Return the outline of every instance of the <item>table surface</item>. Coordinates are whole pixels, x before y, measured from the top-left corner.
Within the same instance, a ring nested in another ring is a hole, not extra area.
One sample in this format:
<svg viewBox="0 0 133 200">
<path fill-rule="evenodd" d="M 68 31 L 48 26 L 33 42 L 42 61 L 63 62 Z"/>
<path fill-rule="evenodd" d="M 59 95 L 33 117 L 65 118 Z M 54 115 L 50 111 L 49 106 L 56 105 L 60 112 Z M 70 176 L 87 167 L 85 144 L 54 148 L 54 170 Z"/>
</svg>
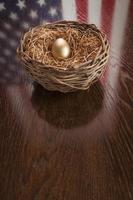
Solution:
<svg viewBox="0 0 133 200">
<path fill-rule="evenodd" d="M 16 41 L 19 41 L 22 30 L 19 20 L 11 15 L 7 1 L 0 1 L 0 40 L 0 199 L 3 200 L 106 200 L 133 200 L 133 95 L 133 1 L 127 0 L 109 0 L 97 1 L 93 0 L 62 1 L 62 7 L 58 10 L 59 15 L 56 14 L 54 8 L 58 9 L 61 5 L 61 1 L 50 1 L 49 7 L 53 21 L 62 18 L 75 20 L 75 15 L 77 15 L 78 20 L 96 24 L 101 30 L 106 32 L 111 45 L 109 61 L 103 78 L 94 84 L 88 91 L 65 94 L 47 91 L 37 84 L 30 81 L 23 68 L 15 57 L 16 47 Z M 36 18 L 35 9 L 29 12 L 33 22 Z M 27 22 L 22 21 L 25 15 L 21 13 L 21 23 L 23 22 L 23 32 Z M 39 5 L 36 4 L 36 10 L 45 1 L 38 1 Z M 14 11 L 15 5 L 10 5 L 11 11 Z M 46 5 L 42 5 L 41 9 L 45 9 Z M 63 13 L 60 18 L 61 11 Z"/>
</svg>

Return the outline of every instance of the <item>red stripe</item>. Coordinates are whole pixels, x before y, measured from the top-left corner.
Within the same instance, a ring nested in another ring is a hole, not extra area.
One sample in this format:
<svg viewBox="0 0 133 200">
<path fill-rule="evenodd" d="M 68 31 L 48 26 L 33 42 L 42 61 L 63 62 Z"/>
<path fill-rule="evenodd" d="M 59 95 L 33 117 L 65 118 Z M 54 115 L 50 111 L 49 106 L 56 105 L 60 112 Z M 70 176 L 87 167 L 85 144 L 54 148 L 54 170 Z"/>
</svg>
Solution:
<svg viewBox="0 0 133 200">
<path fill-rule="evenodd" d="M 107 34 L 109 40 L 111 38 L 112 22 L 114 12 L 115 0 L 102 0 L 102 27 L 103 31 Z"/>
<path fill-rule="evenodd" d="M 88 0 L 76 0 L 76 5 L 77 17 L 78 21 L 85 22 L 87 22 L 88 18 Z"/>
<path fill-rule="evenodd" d="M 131 1 L 130 1 L 128 13 L 125 29 L 125 31 L 123 39 L 123 45 L 121 53 L 122 53 L 121 58 L 121 62 L 123 66 L 122 67 L 121 72 L 125 73 L 124 72 L 128 73 L 130 78 L 131 78 L 132 81 L 133 79 L 133 72 L 132 68 L 133 58 L 132 51 L 133 53 L 133 38 L 132 40 L 133 34 L 133 30 L 132 32 L 133 28 L 133 2 Z M 122 77 L 122 73 L 121 74 Z"/>
</svg>

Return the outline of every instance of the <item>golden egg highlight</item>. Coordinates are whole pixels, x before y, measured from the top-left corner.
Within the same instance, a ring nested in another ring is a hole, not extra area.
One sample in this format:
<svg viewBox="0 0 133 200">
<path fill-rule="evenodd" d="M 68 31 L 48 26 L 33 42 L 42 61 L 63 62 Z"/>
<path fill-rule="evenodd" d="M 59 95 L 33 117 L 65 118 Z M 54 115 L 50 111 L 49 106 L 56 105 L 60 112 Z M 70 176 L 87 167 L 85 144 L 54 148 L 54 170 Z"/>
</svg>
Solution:
<svg viewBox="0 0 133 200">
<path fill-rule="evenodd" d="M 55 58 L 61 59 L 65 59 L 69 57 L 71 52 L 70 47 L 67 41 L 62 38 L 57 38 L 52 47 L 52 53 Z"/>
</svg>

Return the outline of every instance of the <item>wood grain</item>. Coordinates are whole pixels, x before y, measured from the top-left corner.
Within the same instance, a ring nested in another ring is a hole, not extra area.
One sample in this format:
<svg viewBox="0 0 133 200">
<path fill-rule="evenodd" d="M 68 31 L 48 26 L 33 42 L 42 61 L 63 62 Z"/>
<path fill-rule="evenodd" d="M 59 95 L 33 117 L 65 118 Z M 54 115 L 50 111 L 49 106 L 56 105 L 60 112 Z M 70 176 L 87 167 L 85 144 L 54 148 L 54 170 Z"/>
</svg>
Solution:
<svg viewBox="0 0 133 200">
<path fill-rule="evenodd" d="M 133 200 L 133 100 L 133 41 L 132 37 L 133 25 L 133 4 L 131 1 L 128 13 L 126 26 L 122 37 L 122 44 L 119 49 L 118 46 L 111 46 L 110 58 L 105 76 L 91 87 L 89 91 L 83 91 L 67 94 L 63 94 L 56 92 L 50 92 L 45 90 L 40 86 L 35 83 L 34 84 L 24 78 L 24 73 L 16 72 L 20 80 L 19 84 L 10 82 L 7 78 L 0 87 L 0 200 Z M 107 31 L 111 32 L 109 25 Z M 105 9 L 105 16 L 108 14 Z M 119 29 L 119 20 L 117 23 Z"/>
</svg>

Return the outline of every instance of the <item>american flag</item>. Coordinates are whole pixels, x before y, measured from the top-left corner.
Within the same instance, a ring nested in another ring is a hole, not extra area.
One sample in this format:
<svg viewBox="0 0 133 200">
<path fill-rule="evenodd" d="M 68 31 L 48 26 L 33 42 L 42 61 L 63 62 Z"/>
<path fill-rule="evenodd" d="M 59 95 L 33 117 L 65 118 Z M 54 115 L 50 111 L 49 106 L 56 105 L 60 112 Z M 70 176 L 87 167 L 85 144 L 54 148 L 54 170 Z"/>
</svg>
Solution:
<svg viewBox="0 0 133 200">
<path fill-rule="evenodd" d="M 111 45 L 112 52 L 117 52 L 117 61 L 119 60 L 119 56 L 121 56 L 121 49 L 127 18 L 130 5 L 130 0 L 33 0 L 0 0 L 0 84 L 13 83 L 18 84 L 25 80 L 26 76 L 22 66 L 21 65 L 16 56 L 16 49 L 20 40 L 22 34 L 27 31 L 31 27 L 36 26 L 36 25 L 59 20 L 74 20 L 83 21 L 89 23 L 93 23 L 97 25 L 101 30 L 105 31 L 110 41 Z M 118 69 L 114 69 L 114 72 L 111 71 L 111 73 L 116 75 Z M 112 58 L 111 63 L 115 62 Z M 111 77 L 114 78 L 113 74 Z"/>
</svg>

